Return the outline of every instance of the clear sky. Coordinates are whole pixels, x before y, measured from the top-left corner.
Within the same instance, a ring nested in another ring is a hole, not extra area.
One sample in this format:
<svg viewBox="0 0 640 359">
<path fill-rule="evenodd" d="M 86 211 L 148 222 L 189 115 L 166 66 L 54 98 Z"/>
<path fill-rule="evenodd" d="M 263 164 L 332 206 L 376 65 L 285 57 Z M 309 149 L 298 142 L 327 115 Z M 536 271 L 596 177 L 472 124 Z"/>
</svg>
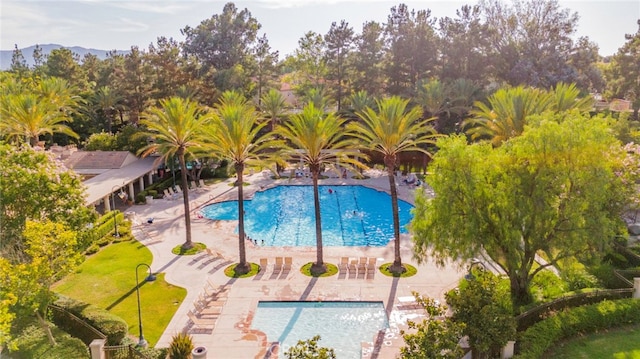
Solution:
<svg viewBox="0 0 640 359">
<path fill-rule="evenodd" d="M 133 44 L 145 49 L 160 36 L 171 37 L 179 41 L 185 40 L 180 31 L 186 26 L 196 27 L 201 21 L 221 12 L 226 1 L 216 0 L 61 0 L 0 0 L 0 49 L 11 51 L 16 43 L 20 49 L 37 44 L 56 44 L 106 50 L 128 50 Z M 280 51 L 281 58 L 295 50 L 298 40 L 308 31 L 326 34 L 332 22 L 339 22 L 344 19 L 360 34 L 364 21 L 385 22 L 392 6 L 404 3 L 411 9 L 431 9 L 434 17 L 455 17 L 455 10 L 466 4 L 476 4 L 478 0 L 462 1 L 423 0 L 419 1 L 342 0 L 253 0 L 234 2 L 239 9 L 247 8 L 262 26 L 259 35 L 266 33 L 272 48 Z M 560 0 L 561 6 L 576 12 L 581 16 L 576 36 L 587 36 L 599 45 L 601 55 L 613 55 L 625 41 L 625 34 L 638 32 L 637 21 L 640 17 L 640 0 Z"/>
</svg>

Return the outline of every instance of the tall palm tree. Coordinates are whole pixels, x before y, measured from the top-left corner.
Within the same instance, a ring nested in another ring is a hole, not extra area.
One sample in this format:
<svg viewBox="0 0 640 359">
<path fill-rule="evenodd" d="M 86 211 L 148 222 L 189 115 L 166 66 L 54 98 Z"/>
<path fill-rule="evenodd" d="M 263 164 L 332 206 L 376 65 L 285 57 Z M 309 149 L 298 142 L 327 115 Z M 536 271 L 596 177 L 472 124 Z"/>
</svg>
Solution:
<svg viewBox="0 0 640 359">
<path fill-rule="evenodd" d="M 286 104 L 285 98 L 280 92 L 275 89 L 271 89 L 263 95 L 261 99 L 260 109 L 262 112 L 265 119 L 269 120 L 270 124 L 270 130 L 273 131 L 279 122 L 282 117 L 287 113 Z"/>
<path fill-rule="evenodd" d="M 203 112 L 198 104 L 189 100 L 178 97 L 172 97 L 160 101 L 159 107 L 149 108 L 142 116 L 141 124 L 147 127 L 147 131 L 143 132 L 138 136 L 145 136 L 154 140 L 138 152 L 144 157 L 156 153 L 160 154 L 160 160 L 168 161 L 177 156 L 181 170 L 181 182 L 183 186 L 184 213 L 186 238 L 182 248 L 188 249 L 193 247 L 191 232 L 189 197 L 185 156 L 197 150 L 202 148 L 204 142 L 203 131 L 209 119 Z"/>
<path fill-rule="evenodd" d="M 364 167 L 357 159 L 364 157 L 357 150 L 353 140 L 344 126 L 345 120 L 332 113 L 325 114 L 323 110 L 315 106 L 313 102 L 309 102 L 300 113 L 293 115 L 275 131 L 290 143 L 285 149 L 284 156 L 288 158 L 301 158 L 309 167 L 312 176 L 314 199 L 317 258 L 311 269 L 312 273 L 319 274 L 326 272 L 326 266 L 323 261 L 323 251 L 320 206 L 318 186 L 319 175 L 322 167 L 327 166 L 331 167 L 338 161 L 346 167 Z"/>
<path fill-rule="evenodd" d="M 400 252 L 400 228 L 398 208 L 398 198 L 395 180 L 395 170 L 398 155 L 403 152 L 416 151 L 428 154 L 428 152 L 424 147 L 434 144 L 434 140 L 437 135 L 430 123 L 434 118 L 422 119 L 422 111 L 419 107 L 407 108 L 408 101 L 396 96 L 376 101 L 378 110 L 368 108 L 357 114 L 362 121 L 350 123 L 348 127 L 358 139 L 370 149 L 383 155 L 385 165 L 387 169 L 392 203 L 392 212 L 394 227 L 394 261 L 390 269 L 393 273 L 403 273 L 406 269 L 402 264 Z"/>
<path fill-rule="evenodd" d="M 45 134 L 62 133 L 75 138 L 79 136 L 64 123 L 71 120 L 66 113 L 62 111 L 53 103 L 41 98 L 33 93 L 20 93 L 10 95 L 2 101 L 0 128 L 4 134 L 11 140 L 18 140 L 24 136 L 28 139 L 31 146 L 36 146 L 39 140 L 40 135 Z"/>
<path fill-rule="evenodd" d="M 238 209 L 239 261 L 235 269 L 236 273 L 243 274 L 250 271 L 250 267 L 246 260 L 244 216 L 243 173 L 246 165 L 252 165 L 267 166 L 267 161 L 275 154 L 271 150 L 277 146 L 277 142 L 270 133 L 260 136 L 260 131 L 268 122 L 260 122 L 258 114 L 254 107 L 237 92 L 229 91 L 223 93 L 219 101 L 214 107 L 212 114 L 212 120 L 206 130 L 207 138 L 207 150 L 216 157 L 226 159 L 233 163 L 237 176 Z"/>
</svg>

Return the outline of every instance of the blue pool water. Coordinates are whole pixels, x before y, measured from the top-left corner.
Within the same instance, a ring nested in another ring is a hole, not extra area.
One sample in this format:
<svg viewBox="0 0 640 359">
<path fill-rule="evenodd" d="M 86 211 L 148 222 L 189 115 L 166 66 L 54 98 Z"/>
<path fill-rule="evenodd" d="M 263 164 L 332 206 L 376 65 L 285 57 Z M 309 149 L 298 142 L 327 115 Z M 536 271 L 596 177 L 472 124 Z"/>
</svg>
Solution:
<svg viewBox="0 0 640 359">
<path fill-rule="evenodd" d="M 306 340 L 320 334 L 319 346 L 333 348 L 338 359 L 355 359 L 361 357 L 361 342 L 373 342 L 378 331 L 389 328 L 389 323 L 382 302 L 278 302 L 260 301 L 250 328 L 261 331 L 267 335 L 267 342 L 280 342 L 280 353 L 284 353 L 292 346 L 296 345 L 299 340 Z"/>
<path fill-rule="evenodd" d="M 323 246 L 385 246 L 393 237 L 393 223 L 390 197 L 387 193 L 362 186 L 319 186 Z M 257 192 L 252 200 L 245 201 L 245 231 L 248 236 L 267 246 L 316 246 L 313 186 L 278 186 L 261 192 Z M 228 201 L 212 204 L 202 209 L 202 213 L 206 218 L 220 220 L 238 220 L 237 201 Z M 406 233 L 406 225 L 410 222 L 412 205 L 399 199 L 398 203 L 401 232 Z"/>
</svg>

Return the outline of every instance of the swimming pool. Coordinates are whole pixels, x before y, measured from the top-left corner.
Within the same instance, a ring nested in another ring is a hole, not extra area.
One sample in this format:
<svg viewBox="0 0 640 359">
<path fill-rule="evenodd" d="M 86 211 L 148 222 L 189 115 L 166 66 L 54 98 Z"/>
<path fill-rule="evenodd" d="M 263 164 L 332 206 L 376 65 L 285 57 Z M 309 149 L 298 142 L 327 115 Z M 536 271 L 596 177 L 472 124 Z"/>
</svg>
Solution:
<svg viewBox="0 0 640 359">
<path fill-rule="evenodd" d="M 388 193 L 362 186 L 319 186 L 323 246 L 385 246 L 393 237 L 393 223 L 390 198 Z M 288 185 L 275 187 L 256 193 L 252 200 L 245 201 L 245 231 L 249 237 L 266 246 L 316 246 L 313 186 Z M 237 201 L 228 201 L 212 204 L 202 209 L 203 216 L 210 219 L 225 220 L 238 220 Z M 412 205 L 399 199 L 398 203 L 401 232 L 406 233 L 406 225 L 410 222 Z"/>
<path fill-rule="evenodd" d="M 353 359 L 361 357 L 361 342 L 373 342 L 378 331 L 389 328 L 389 323 L 382 302 L 280 302 L 260 301 L 250 328 L 261 331 L 267 335 L 267 342 L 280 342 L 280 353 L 284 353 L 292 346 L 296 345 L 299 340 L 307 340 L 316 335 L 322 336 L 318 344 L 322 347 L 333 348 L 338 359 Z"/>
</svg>

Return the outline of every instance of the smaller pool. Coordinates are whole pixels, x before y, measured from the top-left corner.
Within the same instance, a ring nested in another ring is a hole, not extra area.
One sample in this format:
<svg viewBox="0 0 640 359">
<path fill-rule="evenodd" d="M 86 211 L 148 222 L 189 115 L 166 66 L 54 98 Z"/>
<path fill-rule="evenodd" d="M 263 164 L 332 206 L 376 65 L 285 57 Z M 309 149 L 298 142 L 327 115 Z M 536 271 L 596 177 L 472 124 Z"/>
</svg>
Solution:
<svg viewBox="0 0 640 359">
<path fill-rule="evenodd" d="M 280 342 L 280 352 L 284 353 L 291 347 L 296 345 L 299 340 L 307 340 L 319 334 L 321 338 L 318 344 L 321 347 L 333 348 L 338 359 L 361 359 L 361 342 L 372 342 L 379 330 L 388 329 L 389 323 L 382 302 L 304 302 L 260 301 L 250 328 L 261 331 L 267 335 L 267 342 Z"/>
</svg>

